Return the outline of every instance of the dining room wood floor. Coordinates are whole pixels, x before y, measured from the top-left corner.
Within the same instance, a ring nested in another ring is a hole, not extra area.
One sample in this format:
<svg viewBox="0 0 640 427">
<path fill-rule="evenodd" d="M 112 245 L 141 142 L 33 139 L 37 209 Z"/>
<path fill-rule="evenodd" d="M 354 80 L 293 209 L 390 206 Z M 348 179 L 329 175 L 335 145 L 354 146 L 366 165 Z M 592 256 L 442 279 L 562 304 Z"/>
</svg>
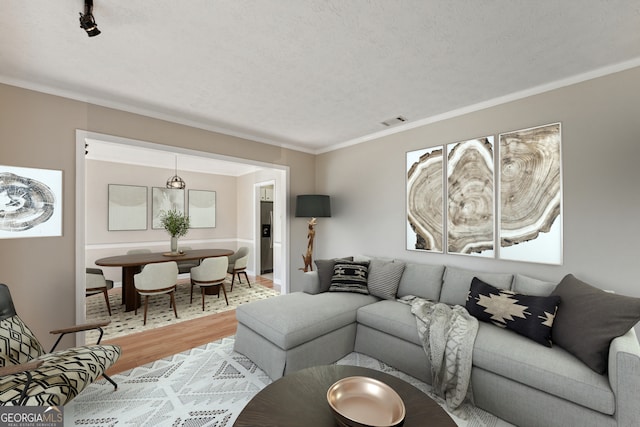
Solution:
<svg viewBox="0 0 640 427">
<path fill-rule="evenodd" d="M 103 341 L 106 344 L 117 344 L 122 348 L 122 354 L 118 361 L 107 371 L 107 375 L 113 375 L 154 361 L 162 358 L 188 350 L 228 336 L 234 335 L 237 327 L 237 322 L 234 309 L 221 313 L 203 316 L 199 318 L 178 323 L 174 325 L 157 328 L 145 332 L 135 333 L 125 336 Z M 251 282 L 270 288 L 274 288 L 273 282 L 269 279 L 261 276 L 254 277 L 250 276 Z"/>
</svg>

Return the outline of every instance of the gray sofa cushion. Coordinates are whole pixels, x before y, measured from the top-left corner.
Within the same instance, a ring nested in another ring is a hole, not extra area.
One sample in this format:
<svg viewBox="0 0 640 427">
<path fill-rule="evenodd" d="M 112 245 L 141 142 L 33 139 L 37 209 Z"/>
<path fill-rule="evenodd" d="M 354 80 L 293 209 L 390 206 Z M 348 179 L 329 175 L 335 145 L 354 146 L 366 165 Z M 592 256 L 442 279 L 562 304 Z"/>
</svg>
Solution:
<svg viewBox="0 0 640 427">
<path fill-rule="evenodd" d="M 609 415 L 615 413 L 615 398 L 606 376 L 597 374 L 565 350 L 557 346 L 551 348 L 542 346 L 514 332 L 486 323 L 480 323 L 474 346 L 473 365 L 537 389 Z"/>
<path fill-rule="evenodd" d="M 354 323 L 356 319 L 356 312 L 359 307 L 377 302 L 377 298 L 372 296 L 352 293 L 322 293 L 315 296 L 300 292 L 288 294 L 240 305 L 236 308 L 236 316 L 238 321 L 283 349 L 289 349 L 349 324 Z"/>
<path fill-rule="evenodd" d="M 427 299 L 433 301 L 438 301 L 439 299 L 442 286 L 442 280 L 445 269 L 444 265 L 435 265 L 411 263 L 406 263 L 399 285 L 397 295 L 400 298 L 405 296 L 412 295 Z"/>
<path fill-rule="evenodd" d="M 358 323 L 413 343 L 417 345 L 422 346 L 417 329 L 416 317 L 412 314 L 410 305 L 388 300 L 384 300 L 370 305 L 364 306 L 358 309 L 357 318 Z"/>
<path fill-rule="evenodd" d="M 557 283 L 542 280 L 519 274 L 515 274 L 513 281 L 513 291 L 519 293 L 535 296 L 549 296 L 557 286 Z"/>
<path fill-rule="evenodd" d="M 383 299 L 395 299 L 401 277 L 405 268 L 405 263 L 400 261 L 396 262 L 386 261 L 379 259 L 373 259 L 369 264 L 368 288 L 370 294 Z"/>
<path fill-rule="evenodd" d="M 513 278 L 513 274 L 478 272 L 455 267 L 447 267 L 444 274 L 444 280 L 440 296 L 439 301 L 450 305 L 465 305 L 473 277 L 476 277 L 489 284 L 495 287 L 510 290 Z"/>
</svg>

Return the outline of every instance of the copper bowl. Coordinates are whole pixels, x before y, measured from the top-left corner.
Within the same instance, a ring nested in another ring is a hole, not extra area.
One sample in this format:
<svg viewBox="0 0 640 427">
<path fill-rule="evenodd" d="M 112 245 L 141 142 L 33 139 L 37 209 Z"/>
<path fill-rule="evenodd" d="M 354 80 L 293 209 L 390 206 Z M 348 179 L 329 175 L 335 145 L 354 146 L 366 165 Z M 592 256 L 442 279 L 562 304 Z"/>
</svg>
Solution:
<svg viewBox="0 0 640 427">
<path fill-rule="evenodd" d="M 345 377 L 333 384 L 327 391 L 327 401 L 340 426 L 349 427 L 395 427 L 403 424 L 406 413 L 404 403 L 398 394 L 387 384 L 372 378 L 360 376 Z"/>
</svg>

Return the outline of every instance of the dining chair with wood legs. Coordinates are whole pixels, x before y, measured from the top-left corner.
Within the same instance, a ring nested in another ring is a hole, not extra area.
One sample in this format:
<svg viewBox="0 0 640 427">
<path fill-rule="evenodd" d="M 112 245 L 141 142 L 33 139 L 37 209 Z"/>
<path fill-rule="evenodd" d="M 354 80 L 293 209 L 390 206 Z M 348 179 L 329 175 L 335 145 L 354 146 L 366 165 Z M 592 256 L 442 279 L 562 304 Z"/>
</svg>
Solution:
<svg viewBox="0 0 640 427">
<path fill-rule="evenodd" d="M 202 299 L 202 309 L 205 310 L 205 288 L 216 287 L 218 298 L 220 293 L 220 288 L 222 288 L 227 306 L 229 305 L 224 282 L 226 278 L 228 263 L 227 257 L 215 257 L 213 258 L 208 258 L 203 260 L 199 266 L 192 268 L 190 272 L 191 282 L 191 304 L 193 301 L 193 287 L 198 285 L 201 289 Z"/>
<path fill-rule="evenodd" d="M 113 288 L 113 281 L 105 279 L 102 269 L 96 268 L 86 268 L 86 287 L 85 292 L 86 296 L 96 295 L 97 294 L 102 293 L 104 297 L 109 316 L 112 315 L 108 292 L 108 290 Z"/>
<path fill-rule="evenodd" d="M 248 262 L 249 249 L 246 247 L 241 247 L 233 254 L 228 257 L 229 264 L 227 270 L 228 273 L 232 275 L 232 279 L 231 284 L 230 291 L 233 291 L 233 287 L 236 275 L 240 283 L 242 283 L 240 274 L 243 273 L 244 274 L 248 284 L 250 288 L 251 286 L 246 270 Z"/>
<path fill-rule="evenodd" d="M 178 274 L 178 268 L 175 261 L 170 261 L 166 262 L 156 263 L 145 265 L 141 272 L 133 276 L 136 290 L 140 295 L 145 297 L 144 306 L 144 320 L 143 324 L 146 325 L 148 306 L 148 300 L 149 296 L 160 294 L 170 294 L 170 307 L 172 307 L 176 318 L 178 317 L 175 299 L 175 293 Z M 137 306 L 134 313 L 137 315 Z"/>
</svg>

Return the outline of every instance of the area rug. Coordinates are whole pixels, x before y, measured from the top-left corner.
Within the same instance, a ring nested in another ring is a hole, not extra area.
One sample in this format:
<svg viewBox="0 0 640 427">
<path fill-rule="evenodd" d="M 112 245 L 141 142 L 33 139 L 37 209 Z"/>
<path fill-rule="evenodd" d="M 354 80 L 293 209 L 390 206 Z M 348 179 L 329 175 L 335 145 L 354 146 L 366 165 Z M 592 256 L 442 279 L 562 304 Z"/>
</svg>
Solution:
<svg viewBox="0 0 640 427">
<path fill-rule="evenodd" d="M 119 384 L 117 390 L 104 380 L 98 381 L 87 388 L 64 408 L 65 426 L 91 426 L 98 427 L 121 426 L 193 426 L 230 427 L 249 400 L 260 390 L 271 382 L 268 376 L 246 357 L 233 351 L 234 337 L 229 337 L 131 370 L 111 377 Z M 376 369 L 401 378 L 428 394 L 431 394 L 430 386 L 370 357 L 356 353 L 351 353 L 336 363 L 360 366 Z M 452 416 L 457 425 L 465 427 L 506 427 L 511 425 L 476 407 L 469 407 L 469 418 L 465 420 Z M 302 419 L 300 426 L 306 425 Z"/>
<path fill-rule="evenodd" d="M 278 291 L 253 282 L 250 289 L 244 280 L 240 285 L 236 280 L 232 293 L 230 292 L 231 284 L 229 278 L 225 283 L 229 305 L 226 304 L 222 290 L 219 297 L 214 295 L 205 295 L 205 309 L 203 313 L 200 287 L 194 287 L 193 304 L 190 303 L 190 284 L 188 280 L 180 280 L 175 294 L 178 318 L 175 317 L 173 310 L 169 305 L 169 295 L 156 295 L 149 298 L 147 324 L 143 326 L 143 318 L 144 308 L 140 307 L 137 314 L 133 311 L 125 312 L 121 300 L 120 292 L 110 291 L 109 296 L 112 312 L 111 318 L 109 316 L 103 294 L 92 295 L 86 299 L 86 312 L 87 322 L 110 319 L 112 323 L 104 328 L 103 340 L 111 339 L 133 333 L 141 332 L 163 326 L 171 325 L 184 321 L 233 309 L 241 304 L 278 295 Z M 98 332 L 87 332 L 86 343 L 96 343 Z"/>
</svg>

